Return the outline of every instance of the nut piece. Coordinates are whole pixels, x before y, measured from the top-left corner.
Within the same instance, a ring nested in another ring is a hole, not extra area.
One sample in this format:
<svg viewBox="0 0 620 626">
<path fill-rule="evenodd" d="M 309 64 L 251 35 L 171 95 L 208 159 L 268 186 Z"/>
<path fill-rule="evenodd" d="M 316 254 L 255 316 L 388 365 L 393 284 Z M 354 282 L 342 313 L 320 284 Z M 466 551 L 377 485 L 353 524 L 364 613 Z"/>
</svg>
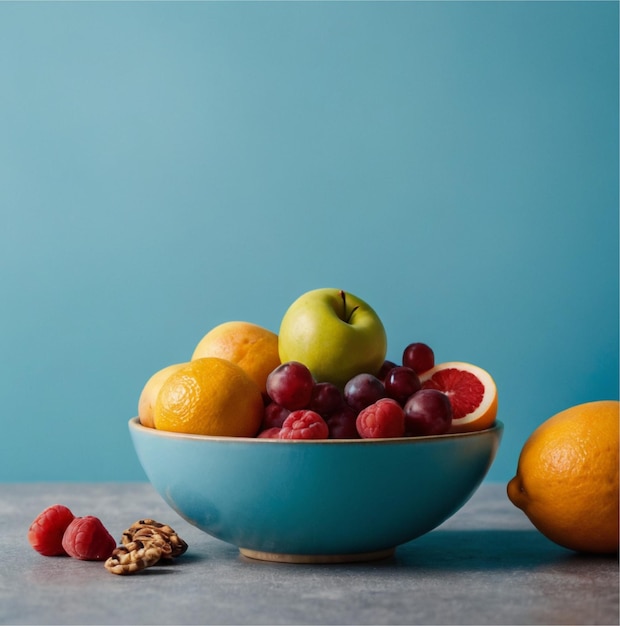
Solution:
<svg viewBox="0 0 620 626">
<path fill-rule="evenodd" d="M 121 541 L 122 545 L 117 547 L 105 564 L 106 569 L 112 573 L 123 575 L 135 573 L 156 564 L 162 560 L 169 561 L 187 551 L 187 543 L 169 526 L 151 519 L 140 519 L 122 533 Z"/>
<path fill-rule="evenodd" d="M 162 558 L 168 559 L 177 557 L 183 554 L 188 548 L 187 544 L 169 525 L 163 524 L 152 519 L 142 519 L 137 521 L 124 532 L 122 536 L 122 543 L 126 545 L 136 538 L 144 540 L 148 538 L 157 539 L 166 544 L 170 548 L 162 548 Z"/>
<path fill-rule="evenodd" d="M 110 557 L 105 561 L 104 565 L 107 570 L 112 573 L 122 575 L 131 574 L 140 571 L 157 563 L 161 557 L 161 549 L 152 542 L 144 543 L 139 540 L 122 546 L 115 548 Z"/>
<path fill-rule="evenodd" d="M 131 537 L 125 533 L 123 534 L 122 539 L 123 545 L 128 545 L 136 541 L 141 541 L 146 544 L 149 543 L 155 545 L 161 549 L 161 558 L 168 559 L 172 559 L 172 546 L 167 537 L 155 529 L 150 527 L 144 527 L 136 530 Z"/>
</svg>

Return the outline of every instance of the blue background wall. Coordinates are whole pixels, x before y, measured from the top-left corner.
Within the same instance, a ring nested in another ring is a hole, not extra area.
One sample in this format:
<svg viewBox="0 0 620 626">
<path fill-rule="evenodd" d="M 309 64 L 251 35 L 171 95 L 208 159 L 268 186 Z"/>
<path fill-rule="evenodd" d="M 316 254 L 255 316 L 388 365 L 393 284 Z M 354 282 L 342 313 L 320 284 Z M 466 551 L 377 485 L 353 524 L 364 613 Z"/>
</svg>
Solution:
<svg viewBox="0 0 620 626">
<path fill-rule="evenodd" d="M 135 414 L 139 393 L 151 373 L 171 363 L 188 360 L 196 343 L 212 326 L 231 319 L 252 321 L 276 330 L 287 305 L 308 289 L 330 286 L 348 289 L 374 305 L 387 327 L 390 358 L 398 359 L 405 344 L 419 339 L 433 345 L 438 361 L 467 360 L 490 370 L 498 383 L 505 438 L 488 479 L 504 481 L 512 477 L 521 446 L 534 427 L 559 410 L 589 400 L 618 398 L 618 4 L 614 2 L 348 3 L 0 3 L 0 418 L 0 480 L 143 480 L 144 476 L 131 447 L 126 422 Z"/>
</svg>

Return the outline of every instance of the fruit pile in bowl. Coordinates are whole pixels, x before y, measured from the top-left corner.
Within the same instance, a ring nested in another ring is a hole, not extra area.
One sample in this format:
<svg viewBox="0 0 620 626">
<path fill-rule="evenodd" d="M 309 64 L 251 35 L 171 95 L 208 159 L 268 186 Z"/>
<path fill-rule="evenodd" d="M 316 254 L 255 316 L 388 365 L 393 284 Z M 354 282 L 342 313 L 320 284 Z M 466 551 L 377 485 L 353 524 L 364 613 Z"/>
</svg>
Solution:
<svg viewBox="0 0 620 626">
<path fill-rule="evenodd" d="M 211 329 L 197 344 L 189 362 L 170 365 L 156 372 L 146 383 L 139 398 L 137 417 L 130 420 L 130 433 L 140 461 L 150 481 L 167 503 L 189 522 L 213 536 L 236 545 L 245 556 L 276 561 L 325 562 L 374 559 L 390 555 L 397 546 L 430 531 L 456 512 L 469 498 L 482 481 L 495 457 L 503 427 L 497 420 L 497 390 L 491 375 L 474 364 L 453 361 L 436 364 L 433 351 L 426 343 L 414 342 L 404 347 L 400 364 L 387 359 L 386 331 L 377 313 L 362 299 L 338 289 L 318 289 L 300 296 L 284 314 L 278 334 L 249 322 L 228 322 Z"/>
</svg>

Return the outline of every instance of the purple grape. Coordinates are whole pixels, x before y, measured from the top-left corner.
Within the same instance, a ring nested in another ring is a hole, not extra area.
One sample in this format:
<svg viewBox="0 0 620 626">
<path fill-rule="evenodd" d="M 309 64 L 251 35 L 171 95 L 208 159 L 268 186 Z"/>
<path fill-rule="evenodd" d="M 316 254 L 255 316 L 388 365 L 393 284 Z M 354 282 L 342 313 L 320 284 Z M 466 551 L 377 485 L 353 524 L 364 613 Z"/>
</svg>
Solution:
<svg viewBox="0 0 620 626">
<path fill-rule="evenodd" d="M 292 411 L 301 409 L 306 407 L 311 398 L 313 388 L 315 383 L 310 371 L 304 364 L 294 361 L 290 361 L 282 364 L 272 371 L 267 378 L 266 385 L 266 389 L 267 393 L 272 400 L 282 406 Z"/>
<path fill-rule="evenodd" d="M 414 436 L 423 435 L 440 435 L 449 431 L 452 421 L 452 408 L 448 396 L 439 390 L 433 389 L 422 389 L 410 397 L 404 406 L 406 434 Z"/>
<path fill-rule="evenodd" d="M 347 382 L 344 388 L 344 398 L 348 405 L 358 412 L 380 399 L 385 397 L 385 387 L 382 381 L 373 375 L 366 373 L 362 373 L 355 376 Z"/>
<path fill-rule="evenodd" d="M 434 352 L 427 344 L 416 342 L 408 345 L 403 352 L 402 363 L 403 365 L 412 369 L 419 375 L 428 370 L 434 367 Z"/>
<path fill-rule="evenodd" d="M 262 423 L 261 430 L 264 430 L 275 427 L 281 428 L 284 421 L 291 411 L 275 402 L 271 401 L 265 408 Z"/>
<path fill-rule="evenodd" d="M 311 398 L 306 408 L 315 411 L 325 418 L 341 408 L 344 404 L 344 400 L 341 392 L 334 384 L 327 382 L 319 382 L 314 385 L 312 392 Z"/>
<path fill-rule="evenodd" d="M 397 364 L 389 360 L 385 360 L 378 373 L 376 377 L 383 381 L 384 381 L 387 374 L 391 369 L 397 366 Z"/>
<path fill-rule="evenodd" d="M 357 412 L 351 407 L 344 402 L 340 409 L 331 414 L 326 420 L 329 428 L 329 438 L 336 439 L 359 439 L 360 437 L 356 427 Z"/>
<path fill-rule="evenodd" d="M 409 397 L 421 389 L 421 383 L 419 377 L 413 369 L 405 366 L 396 366 L 388 372 L 384 380 L 386 395 L 395 400 L 402 406 L 406 403 Z"/>
</svg>

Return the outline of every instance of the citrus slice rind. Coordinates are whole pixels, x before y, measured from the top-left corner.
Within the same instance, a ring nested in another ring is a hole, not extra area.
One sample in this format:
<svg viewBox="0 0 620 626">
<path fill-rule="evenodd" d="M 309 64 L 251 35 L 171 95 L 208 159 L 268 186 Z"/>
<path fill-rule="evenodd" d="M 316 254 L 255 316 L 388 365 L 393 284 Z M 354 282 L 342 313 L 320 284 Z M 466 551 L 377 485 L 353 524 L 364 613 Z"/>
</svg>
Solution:
<svg viewBox="0 0 620 626">
<path fill-rule="evenodd" d="M 489 373 L 480 367 L 469 363 L 454 361 L 439 364 L 419 376 L 423 388 L 433 388 L 444 392 L 450 400 L 453 410 L 453 418 L 450 432 L 464 432 L 486 429 L 494 424 L 497 413 L 497 390 L 495 382 Z"/>
</svg>

